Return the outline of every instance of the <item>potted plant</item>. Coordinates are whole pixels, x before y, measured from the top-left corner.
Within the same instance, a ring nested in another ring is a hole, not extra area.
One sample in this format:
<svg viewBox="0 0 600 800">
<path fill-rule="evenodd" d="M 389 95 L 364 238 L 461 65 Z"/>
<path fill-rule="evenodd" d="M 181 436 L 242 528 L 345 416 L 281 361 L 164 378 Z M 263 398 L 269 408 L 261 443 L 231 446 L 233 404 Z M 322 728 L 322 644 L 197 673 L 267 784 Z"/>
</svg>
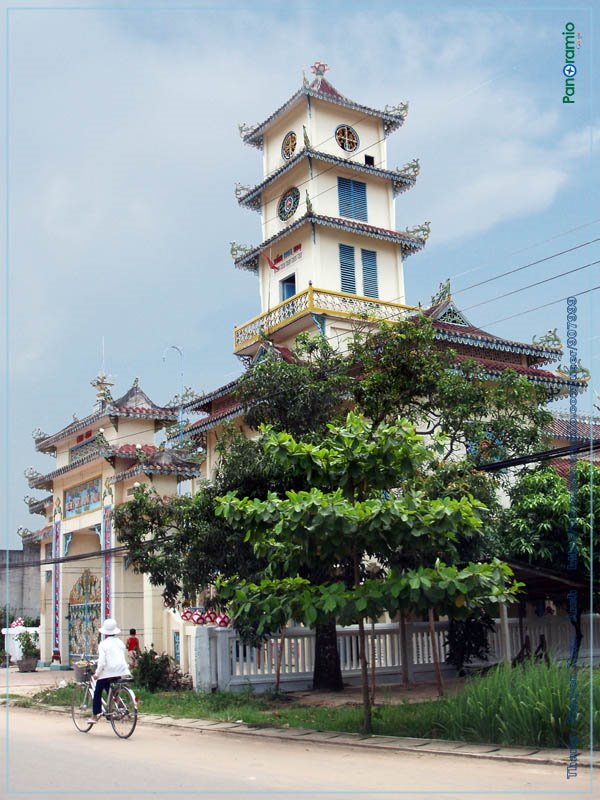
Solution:
<svg viewBox="0 0 600 800">
<path fill-rule="evenodd" d="M 17 665 L 20 672 L 35 672 L 40 655 L 40 651 L 38 647 L 39 636 L 37 632 L 31 633 L 27 631 L 23 631 L 16 637 L 21 649 L 21 659 L 17 661 Z"/>
</svg>

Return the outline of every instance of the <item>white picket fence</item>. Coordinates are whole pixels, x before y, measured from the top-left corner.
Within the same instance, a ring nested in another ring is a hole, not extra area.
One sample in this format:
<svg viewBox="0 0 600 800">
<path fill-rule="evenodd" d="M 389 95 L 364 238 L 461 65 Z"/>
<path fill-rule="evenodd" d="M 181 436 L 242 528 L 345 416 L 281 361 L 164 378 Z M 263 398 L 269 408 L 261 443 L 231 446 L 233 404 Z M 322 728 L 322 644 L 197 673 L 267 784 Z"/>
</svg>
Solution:
<svg viewBox="0 0 600 800">
<path fill-rule="evenodd" d="M 207 626 L 196 629 L 195 654 L 195 687 L 200 690 L 239 690 L 250 685 L 256 693 L 274 687 L 280 641 L 278 637 L 271 638 L 259 648 L 247 647 L 240 642 L 234 630 Z M 288 691 L 311 688 L 312 683 L 315 641 L 314 631 L 301 627 L 287 628 L 283 641 L 281 663 L 281 688 Z M 399 623 L 366 625 L 367 653 L 370 675 L 374 663 L 377 681 L 380 685 L 401 682 L 403 673 Z M 545 636 L 549 654 L 555 659 L 565 659 L 569 657 L 573 641 L 573 628 L 567 617 L 545 617 L 523 620 L 523 636 L 529 636 L 533 651 L 537 646 L 541 634 Z M 411 681 L 434 680 L 433 657 L 428 623 L 413 623 L 406 624 L 409 660 L 406 668 Z M 358 626 L 337 628 L 338 643 L 343 679 L 349 683 L 357 683 L 360 679 Z M 582 622 L 584 638 L 581 649 L 581 659 L 600 657 L 600 615 L 583 615 Z M 447 675 L 455 675 L 455 668 L 445 662 L 445 642 L 448 623 L 436 623 L 436 633 L 442 672 Z M 490 638 L 491 651 L 488 663 L 500 662 L 505 656 L 499 619 Z M 518 619 L 509 619 L 510 658 L 514 658 L 521 648 L 521 636 Z M 594 641 L 594 652 L 590 653 L 590 643 Z"/>
</svg>

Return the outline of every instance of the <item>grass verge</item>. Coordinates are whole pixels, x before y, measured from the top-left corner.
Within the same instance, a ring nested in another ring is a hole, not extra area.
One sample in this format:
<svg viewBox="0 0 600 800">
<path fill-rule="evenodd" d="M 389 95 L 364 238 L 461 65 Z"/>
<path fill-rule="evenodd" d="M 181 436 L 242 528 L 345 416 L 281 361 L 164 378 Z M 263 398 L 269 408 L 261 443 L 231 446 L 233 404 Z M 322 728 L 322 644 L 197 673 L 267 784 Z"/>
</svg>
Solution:
<svg viewBox="0 0 600 800">
<path fill-rule="evenodd" d="M 574 694 L 570 682 L 572 674 L 566 666 L 532 664 L 513 668 L 498 667 L 484 676 L 469 679 L 460 695 L 422 703 L 380 704 L 373 709 L 373 733 L 381 735 L 444 739 L 518 746 L 568 747 L 571 734 L 577 735 L 579 747 L 589 747 L 590 722 L 594 721 L 594 748 L 600 748 L 600 670 L 594 670 L 593 688 L 590 688 L 590 669 L 578 669 Z M 248 692 L 200 694 L 194 692 L 150 693 L 139 689 L 140 712 L 183 718 L 203 718 L 279 727 L 298 727 L 346 732 L 360 732 L 362 722 L 361 706 L 330 707 L 298 705 L 289 696 L 254 695 Z M 35 702 L 51 705 L 70 705 L 72 688 L 44 691 L 34 698 Z"/>
</svg>

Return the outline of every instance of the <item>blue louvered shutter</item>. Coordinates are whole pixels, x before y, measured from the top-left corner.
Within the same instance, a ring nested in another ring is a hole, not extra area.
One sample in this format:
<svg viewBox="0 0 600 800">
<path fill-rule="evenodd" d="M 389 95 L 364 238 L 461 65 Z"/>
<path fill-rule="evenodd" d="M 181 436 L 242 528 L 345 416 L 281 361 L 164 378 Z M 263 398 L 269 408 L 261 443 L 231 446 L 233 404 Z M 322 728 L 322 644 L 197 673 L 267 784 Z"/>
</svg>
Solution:
<svg viewBox="0 0 600 800">
<path fill-rule="evenodd" d="M 339 212 L 340 216 L 366 221 L 368 217 L 367 212 L 366 183 L 345 178 L 338 177 L 338 190 Z"/>
<path fill-rule="evenodd" d="M 356 294 L 355 256 L 353 247 L 343 244 L 339 244 L 341 279 L 341 292 Z"/>
<path fill-rule="evenodd" d="M 362 249 L 361 252 L 363 283 L 363 295 L 367 297 L 378 298 L 378 286 L 377 261 L 376 252 Z"/>
</svg>

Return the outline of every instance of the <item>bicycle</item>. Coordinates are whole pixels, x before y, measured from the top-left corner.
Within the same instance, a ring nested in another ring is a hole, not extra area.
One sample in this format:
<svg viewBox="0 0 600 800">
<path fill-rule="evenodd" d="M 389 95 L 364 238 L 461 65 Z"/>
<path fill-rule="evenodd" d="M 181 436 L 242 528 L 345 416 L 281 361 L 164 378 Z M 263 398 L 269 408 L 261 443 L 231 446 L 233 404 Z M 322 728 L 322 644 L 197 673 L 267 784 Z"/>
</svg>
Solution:
<svg viewBox="0 0 600 800">
<path fill-rule="evenodd" d="M 131 678 L 117 678 L 110 684 L 107 700 L 102 695 L 102 715 L 109 721 L 116 735 L 124 739 L 129 738 L 133 733 L 137 724 L 138 706 L 138 700 L 134 692 L 125 683 L 129 682 Z M 96 683 L 93 677 L 93 671 L 94 665 L 90 664 L 86 669 L 85 680 L 76 684 L 73 691 L 71 710 L 72 719 L 77 729 L 83 733 L 88 733 L 95 723 L 89 722 L 92 712 L 93 696 Z"/>
</svg>

